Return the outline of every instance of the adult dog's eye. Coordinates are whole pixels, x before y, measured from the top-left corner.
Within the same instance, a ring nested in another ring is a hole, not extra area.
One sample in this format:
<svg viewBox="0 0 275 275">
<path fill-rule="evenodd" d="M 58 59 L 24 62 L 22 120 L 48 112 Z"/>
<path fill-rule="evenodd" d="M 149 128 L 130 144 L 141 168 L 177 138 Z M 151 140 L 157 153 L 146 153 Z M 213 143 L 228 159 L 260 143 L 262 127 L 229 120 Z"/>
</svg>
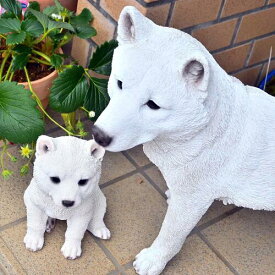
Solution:
<svg viewBox="0 0 275 275">
<path fill-rule="evenodd" d="M 89 179 L 83 179 L 79 180 L 78 184 L 79 186 L 83 186 L 87 184 L 88 180 Z"/>
<path fill-rule="evenodd" d="M 160 109 L 160 108 L 154 101 L 150 100 L 145 104 L 151 109 L 156 110 Z"/>
<path fill-rule="evenodd" d="M 120 90 L 121 89 L 122 91 L 122 81 L 118 80 L 117 79 L 117 84 Z"/>
<path fill-rule="evenodd" d="M 60 183 L 60 178 L 58 177 L 50 177 L 51 181 L 56 184 Z"/>
</svg>

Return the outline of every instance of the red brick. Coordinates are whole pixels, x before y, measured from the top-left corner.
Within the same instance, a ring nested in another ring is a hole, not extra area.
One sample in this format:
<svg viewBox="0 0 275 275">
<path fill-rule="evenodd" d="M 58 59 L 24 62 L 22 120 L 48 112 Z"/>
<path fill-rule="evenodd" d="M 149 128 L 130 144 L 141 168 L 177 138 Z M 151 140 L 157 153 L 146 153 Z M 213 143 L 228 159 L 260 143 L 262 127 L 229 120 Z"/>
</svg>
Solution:
<svg viewBox="0 0 275 275">
<path fill-rule="evenodd" d="M 243 17 L 237 37 L 236 41 L 239 42 L 254 38 L 255 37 L 268 33 L 273 32 L 275 29 L 274 25 L 275 11 L 275 6 L 274 8 L 270 8 L 266 10 L 252 13 L 247 15 Z"/>
<path fill-rule="evenodd" d="M 210 21 L 216 19 L 221 4 L 221 0 L 180 0 L 175 3 L 170 26 L 180 29 L 184 28 L 201 23 Z"/>
<path fill-rule="evenodd" d="M 113 37 L 115 29 L 115 26 L 102 14 L 91 4 L 86 0 L 82 0 L 78 2 L 77 11 L 77 13 L 80 13 L 84 8 L 88 8 L 92 13 L 94 17 L 94 19 L 92 23 L 92 25 L 97 31 L 97 35 L 91 38 L 98 44 L 102 44 L 107 40 L 111 40 Z"/>
<path fill-rule="evenodd" d="M 74 59 L 77 60 L 80 65 L 85 66 L 87 62 L 90 45 L 90 44 L 87 40 L 76 37 L 74 37 L 73 42 L 71 54 Z"/>
<path fill-rule="evenodd" d="M 256 41 L 252 50 L 251 56 L 249 61 L 249 65 L 252 64 L 254 64 L 267 59 L 269 58 L 270 50 L 271 46 L 272 48 L 272 57 L 275 57 L 275 35 L 272 35 L 272 36 L 258 40 Z"/>
<path fill-rule="evenodd" d="M 204 45 L 209 51 L 225 47 L 229 45 L 231 41 L 234 30 L 236 25 L 237 19 L 232 19 L 234 20 L 227 21 L 222 23 L 216 24 L 206 28 L 195 30 L 192 34 L 194 37 L 204 44 Z"/>
<path fill-rule="evenodd" d="M 275 0 L 269 0 L 268 4 L 274 4 L 275 2 Z"/>
<path fill-rule="evenodd" d="M 228 16 L 242 12 L 249 10 L 255 9 L 255 8 L 263 6 L 265 2 L 265 0 L 226 0 L 222 13 L 222 17 Z"/>
<path fill-rule="evenodd" d="M 244 84 L 249 85 L 250 85 L 254 86 L 258 77 L 260 71 L 261 65 L 257 66 L 252 68 L 246 69 L 238 73 L 234 74 L 234 76 L 241 80 Z"/>
<path fill-rule="evenodd" d="M 214 57 L 221 67 L 228 72 L 237 71 L 235 70 L 241 69 L 244 65 L 248 52 L 248 50 L 250 46 L 250 44 L 247 44 L 240 46 L 227 50 L 221 52 L 214 55 Z"/>
</svg>

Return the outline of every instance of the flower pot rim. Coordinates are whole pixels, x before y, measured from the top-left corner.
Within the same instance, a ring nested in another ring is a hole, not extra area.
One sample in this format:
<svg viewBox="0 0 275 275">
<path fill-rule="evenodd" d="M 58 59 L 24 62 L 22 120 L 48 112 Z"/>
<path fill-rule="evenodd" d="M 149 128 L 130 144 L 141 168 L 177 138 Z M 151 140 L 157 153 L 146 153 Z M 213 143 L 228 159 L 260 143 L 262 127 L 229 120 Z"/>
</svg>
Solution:
<svg viewBox="0 0 275 275">
<path fill-rule="evenodd" d="M 57 70 L 55 70 L 48 75 L 42 78 L 32 81 L 30 82 L 33 84 L 37 84 L 46 80 L 50 78 L 51 78 L 57 74 L 58 74 Z M 18 82 L 18 84 L 23 85 L 28 85 L 28 82 Z"/>
</svg>

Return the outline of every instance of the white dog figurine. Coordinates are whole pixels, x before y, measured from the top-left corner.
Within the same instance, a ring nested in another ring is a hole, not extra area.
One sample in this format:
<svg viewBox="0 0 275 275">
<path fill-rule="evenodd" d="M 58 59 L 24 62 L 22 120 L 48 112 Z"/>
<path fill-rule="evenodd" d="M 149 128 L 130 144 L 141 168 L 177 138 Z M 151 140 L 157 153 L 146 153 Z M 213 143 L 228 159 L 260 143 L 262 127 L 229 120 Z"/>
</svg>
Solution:
<svg viewBox="0 0 275 275">
<path fill-rule="evenodd" d="M 201 43 L 187 34 L 175 29 L 158 26 L 144 16 L 133 7 L 125 7 L 120 16 L 118 24 L 118 37 L 119 45 L 114 54 L 109 85 L 110 103 L 98 119 L 93 130 L 96 141 L 110 151 L 126 150 L 139 144 L 144 144 L 144 153 L 160 168 L 170 191 L 170 198 L 167 213 L 158 236 L 151 246 L 143 250 L 137 255 L 134 266 L 138 273 L 144 275 L 155 275 L 161 272 L 172 257 L 179 252 L 188 235 L 215 199 L 254 209 L 275 210 L 275 99 L 256 87 L 246 86 L 237 79 L 227 74 L 217 63 L 212 56 Z"/>
<path fill-rule="evenodd" d="M 36 148 L 36 159 L 34 163 L 34 171 L 33 178 L 24 195 L 24 200 L 27 210 L 27 233 L 24 240 L 27 249 L 34 251 L 40 250 L 43 246 L 44 240 L 44 234 L 48 217 L 55 218 L 62 220 L 67 220 L 67 228 L 65 236 L 65 242 L 61 250 L 64 256 L 69 259 L 74 259 L 81 255 L 81 242 L 87 228 L 94 236 L 104 239 L 110 239 L 110 232 L 104 223 L 103 219 L 106 209 L 106 199 L 98 185 L 101 173 L 101 163 L 105 150 L 93 140 L 87 141 L 72 137 L 63 137 L 53 138 L 43 135 L 38 138 Z"/>
</svg>

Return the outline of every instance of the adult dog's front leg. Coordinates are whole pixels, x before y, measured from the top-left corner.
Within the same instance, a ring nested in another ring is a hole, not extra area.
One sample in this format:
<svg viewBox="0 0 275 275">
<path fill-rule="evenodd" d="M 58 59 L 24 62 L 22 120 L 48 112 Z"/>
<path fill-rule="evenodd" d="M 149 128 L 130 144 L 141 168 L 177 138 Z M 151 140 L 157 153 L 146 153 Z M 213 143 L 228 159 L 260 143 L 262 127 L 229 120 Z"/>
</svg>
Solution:
<svg viewBox="0 0 275 275">
<path fill-rule="evenodd" d="M 201 194 L 186 196 L 179 196 L 171 191 L 171 197 L 169 202 L 168 209 L 159 234 L 158 236 L 150 247 L 142 250 L 136 257 L 134 263 L 134 267 L 137 273 L 141 275 L 156 275 L 161 273 L 169 260 L 179 252 L 185 240 L 188 235 L 211 204 L 212 201 L 205 199 Z"/>
</svg>

